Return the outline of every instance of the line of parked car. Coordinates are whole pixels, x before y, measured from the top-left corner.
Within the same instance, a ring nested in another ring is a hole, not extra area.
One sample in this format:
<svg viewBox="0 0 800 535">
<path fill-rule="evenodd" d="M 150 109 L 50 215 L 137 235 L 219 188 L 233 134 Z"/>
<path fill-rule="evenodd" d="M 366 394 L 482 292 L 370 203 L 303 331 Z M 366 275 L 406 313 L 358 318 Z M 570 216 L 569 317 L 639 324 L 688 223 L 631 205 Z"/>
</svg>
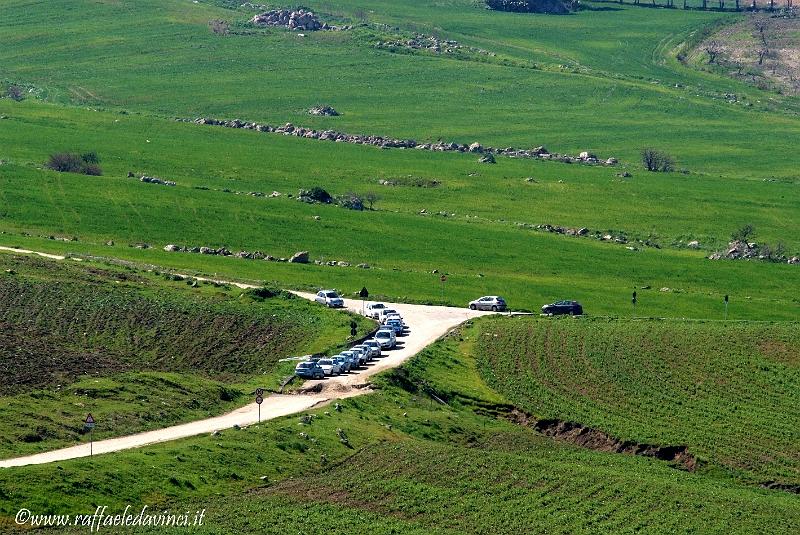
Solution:
<svg viewBox="0 0 800 535">
<path fill-rule="evenodd" d="M 298 363 L 295 369 L 295 374 L 301 378 L 316 379 L 343 374 L 364 366 L 374 359 L 382 356 L 384 350 L 394 349 L 397 345 L 397 338 L 407 332 L 407 327 L 401 315 L 395 310 L 387 307 L 381 303 L 372 303 L 366 307 L 366 316 L 379 320 L 381 325 L 372 338 L 354 346 L 334 356 L 326 357 L 313 357 L 307 361 Z M 325 294 L 324 299 L 333 299 Z"/>
</svg>

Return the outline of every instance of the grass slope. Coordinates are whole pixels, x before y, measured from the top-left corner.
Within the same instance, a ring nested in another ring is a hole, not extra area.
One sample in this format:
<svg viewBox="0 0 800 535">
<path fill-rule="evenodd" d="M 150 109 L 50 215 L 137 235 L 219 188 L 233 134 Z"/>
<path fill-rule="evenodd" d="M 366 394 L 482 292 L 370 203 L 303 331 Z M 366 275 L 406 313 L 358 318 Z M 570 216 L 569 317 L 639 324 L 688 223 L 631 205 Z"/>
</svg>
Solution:
<svg viewBox="0 0 800 535">
<path fill-rule="evenodd" d="M 761 482 L 776 481 L 786 484 L 800 484 L 800 458 L 797 451 L 799 372 L 800 330 L 796 324 L 635 321 L 558 321 L 519 319 L 514 321 L 486 320 L 475 348 L 481 372 L 487 382 L 513 402 L 541 418 L 555 418 L 577 422 L 625 439 L 651 444 L 686 445 L 691 452 L 716 467 L 721 467 L 746 480 Z"/>
<path fill-rule="evenodd" d="M 349 318 L 300 299 L 255 299 L 237 289 L 203 284 L 197 287 L 157 277 L 151 273 L 13 256 L 2 253 L 0 284 L 0 370 L 5 378 L 0 388 L 0 455 L 5 457 L 45 450 L 86 440 L 82 423 L 88 411 L 98 419 L 95 439 L 128 434 L 214 415 L 243 404 L 254 387 L 276 388 L 280 380 L 291 373 L 292 364 L 277 362 L 283 356 L 323 350 L 340 343 L 349 332 Z M 359 319 L 361 332 L 369 328 L 368 322 Z"/>
<path fill-rule="evenodd" d="M 481 293 L 505 293 L 515 308 L 532 309 L 561 296 L 582 299 L 592 314 L 626 314 L 631 287 L 673 288 L 681 291 L 642 296 L 640 312 L 647 315 L 703 317 L 719 316 L 721 295 L 733 295 L 732 315 L 737 318 L 797 318 L 798 303 L 784 288 L 800 282 L 797 266 L 739 262 L 709 262 L 701 257 L 727 241 L 728 234 L 745 222 L 755 222 L 759 238 L 774 243 L 784 240 L 790 252 L 800 248 L 792 231 L 800 198 L 796 184 L 640 174 L 628 181 L 619 180 L 610 169 L 504 159 L 494 166 L 480 165 L 472 155 L 391 151 L 155 120 L 146 117 L 67 110 L 44 105 L 0 103 L 9 118 L 0 121 L 0 139 L 8 140 L 10 162 L 0 166 L 0 224 L 6 245 L 25 245 L 35 249 L 119 257 L 182 269 L 256 280 L 276 280 L 289 287 L 337 287 L 352 293 L 367 284 L 373 295 L 427 301 L 442 300 L 436 269 L 450 274 L 444 299 L 459 306 Z M 379 269 L 366 270 L 290 265 L 162 252 L 161 247 L 170 243 L 229 247 L 233 250 L 261 250 L 280 258 L 308 249 L 314 259 L 366 262 Z M 333 193 L 377 190 L 382 196 L 376 211 L 354 212 L 331 206 L 311 206 L 286 198 L 286 194 L 321 183 Z M 630 238 L 652 239 L 666 248 L 631 251 L 620 245 L 539 233 L 517 225 L 547 223 L 626 232 Z M 46 172 L 34 168 L 52 152 L 70 148 L 99 151 L 107 176 L 93 177 Z M 441 181 L 439 188 L 379 187 L 378 179 L 410 176 Z M 124 178 L 129 170 L 176 180 L 177 187 L 158 186 Z M 276 199 L 224 192 L 279 191 L 285 195 Z M 707 250 L 700 252 L 676 249 L 691 239 L 700 239 Z M 67 244 L 35 238 L 54 234 L 80 237 Z M 145 252 L 126 246 L 141 241 L 156 247 Z M 113 239 L 117 247 L 103 245 Z"/>
<path fill-rule="evenodd" d="M 213 36 L 206 22 L 219 17 L 240 23 L 253 14 L 248 10 L 232 11 L 201 3 L 191 5 L 179 0 L 128 3 L 79 1 L 35 2 L 16 0 L 6 4 L 7 17 L 0 27 L 0 37 L 6 45 L 1 54 L 6 79 L 31 86 L 35 93 L 55 102 L 71 102 L 180 116 L 211 115 L 336 127 L 347 131 L 433 139 L 441 138 L 498 145 L 548 145 L 559 151 L 591 150 L 635 160 L 642 146 L 653 144 L 672 151 L 687 169 L 741 176 L 797 176 L 791 141 L 799 131 L 795 100 L 761 94 L 747 85 L 683 67 L 673 58 L 679 48 L 707 25 L 736 15 L 616 6 L 606 11 L 584 11 L 569 17 L 530 16 L 492 12 L 469 0 L 441 3 L 369 1 L 311 2 L 309 6 L 345 22 L 356 22 L 358 11 L 366 13 L 370 24 L 386 24 L 378 34 L 420 31 L 433 33 L 498 53 L 490 63 L 416 54 L 395 54 L 375 48 L 375 29 L 310 33 L 304 37 L 278 29 L 245 35 Z M 322 101 L 333 105 L 344 114 L 335 120 L 308 117 L 306 109 Z M 730 104 L 723 95 L 740 94 L 740 104 Z M 770 144 L 755 144 L 752 140 L 769 138 Z"/>
<path fill-rule="evenodd" d="M 645 532 L 747 533 L 792 531 L 800 520 L 799 504 L 793 495 L 744 486 L 734 481 L 679 471 L 653 459 L 594 452 L 551 441 L 523 427 L 476 414 L 476 403 L 486 406 L 503 400 L 482 383 L 470 351 L 479 329 L 463 329 L 425 351 L 401 370 L 379 380 L 378 392 L 306 413 L 250 427 L 93 459 L 59 463 L 57 470 L 40 465 L 0 472 L 0 514 L 11 515 L 24 506 L 40 514 L 90 512 L 100 502 L 115 512 L 128 504 L 175 512 L 207 508 L 204 533 L 226 533 L 237 529 L 267 533 L 312 532 L 355 533 L 508 533 L 533 530 L 560 533 Z M 449 406 L 439 405 L 414 387 L 422 376 L 431 388 L 443 393 L 450 387 L 471 392 L 471 397 L 451 398 Z M 406 377 L 407 388 L 397 387 Z"/>
</svg>

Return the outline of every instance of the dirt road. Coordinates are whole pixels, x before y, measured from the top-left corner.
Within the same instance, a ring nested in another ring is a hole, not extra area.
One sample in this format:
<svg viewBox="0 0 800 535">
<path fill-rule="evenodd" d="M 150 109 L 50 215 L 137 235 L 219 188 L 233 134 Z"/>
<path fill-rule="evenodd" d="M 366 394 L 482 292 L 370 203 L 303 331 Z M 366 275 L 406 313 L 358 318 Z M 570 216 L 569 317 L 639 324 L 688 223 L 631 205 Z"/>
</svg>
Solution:
<svg viewBox="0 0 800 535">
<path fill-rule="evenodd" d="M 261 409 L 262 420 L 268 420 L 299 412 L 338 399 L 355 396 L 368 392 L 369 388 L 363 388 L 369 377 L 379 372 L 399 365 L 439 338 L 452 328 L 471 318 L 490 313 L 447 307 L 386 303 L 400 312 L 409 328 L 407 335 L 400 338 L 398 348 L 384 353 L 382 357 L 370 363 L 365 369 L 341 376 L 306 382 L 301 393 L 284 395 L 274 394 L 264 399 Z M 254 402 L 229 413 L 220 416 L 142 433 L 94 442 L 93 451 L 95 455 L 109 453 L 209 433 L 236 425 L 246 426 L 258 423 L 258 407 Z M 0 468 L 48 463 L 89 456 L 89 443 L 14 459 L 0 460 Z M 362 301 L 345 300 L 347 308 L 355 312 L 361 312 Z M 313 294 L 298 293 L 302 297 L 313 299 Z"/>
</svg>

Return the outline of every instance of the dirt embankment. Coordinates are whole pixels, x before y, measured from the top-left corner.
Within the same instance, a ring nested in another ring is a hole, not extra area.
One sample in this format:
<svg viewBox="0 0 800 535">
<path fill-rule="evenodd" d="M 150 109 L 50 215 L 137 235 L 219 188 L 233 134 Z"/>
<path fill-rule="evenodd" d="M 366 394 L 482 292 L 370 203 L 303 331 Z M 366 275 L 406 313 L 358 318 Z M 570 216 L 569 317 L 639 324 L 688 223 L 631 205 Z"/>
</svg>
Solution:
<svg viewBox="0 0 800 535">
<path fill-rule="evenodd" d="M 554 419 L 537 419 L 529 413 L 511 405 L 484 405 L 476 408 L 476 412 L 510 421 L 518 425 L 529 427 L 546 436 L 592 450 L 606 452 L 645 456 L 668 462 L 679 469 L 691 472 L 697 469 L 699 465 L 698 459 L 688 451 L 688 446 L 662 446 L 623 440 L 612 436 L 602 431 L 578 423 Z"/>
<path fill-rule="evenodd" d="M 738 23 L 725 27 L 700 43 L 695 49 L 690 59 L 696 64 L 712 70 L 723 71 L 731 77 L 744 81 L 765 90 L 775 90 L 789 94 L 800 95 L 800 13 L 796 8 L 771 12 L 767 11 L 748 14 Z M 735 100 L 736 96 L 731 94 L 730 99 Z"/>
</svg>

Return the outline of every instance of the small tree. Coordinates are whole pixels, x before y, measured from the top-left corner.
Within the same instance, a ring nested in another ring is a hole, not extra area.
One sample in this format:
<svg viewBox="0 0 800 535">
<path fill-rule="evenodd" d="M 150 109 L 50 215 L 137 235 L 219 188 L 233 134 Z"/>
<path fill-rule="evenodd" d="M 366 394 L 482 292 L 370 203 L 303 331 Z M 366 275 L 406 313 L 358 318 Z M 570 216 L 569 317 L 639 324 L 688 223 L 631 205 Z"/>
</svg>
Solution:
<svg viewBox="0 0 800 535">
<path fill-rule="evenodd" d="M 380 196 L 374 192 L 369 192 L 365 194 L 364 198 L 369 205 L 369 209 L 372 210 L 374 209 L 374 204 L 380 200 Z"/>
<path fill-rule="evenodd" d="M 734 241 L 746 242 L 755 235 L 755 227 L 751 224 L 746 224 L 734 232 L 731 236 L 731 240 Z"/>
<path fill-rule="evenodd" d="M 13 100 L 18 102 L 24 100 L 24 93 L 22 88 L 17 85 L 13 84 L 7 87 L 7 96 Z"/>
<path fill-rule="evenodd" d="M 208 25 L 212 33 L 219 35 L 228 35 L 230 32 L 230 25 L 227 21 L 219 19 L 216 19 L 209 21 Z"/>
<path fill-rule="evenodd" d="M 705 50 L 708 55 L 708 64 L 714 64 L 719 56 L 722 54 L 722 47 L 718 41 L 712 40 L 705 45 Z"/>
<path fill-rule="evenodd" d="M 662 151 L 651 148 L 645 148 L 641 154 L 643 164 L 648 171 L 655 172 L 669 172 L 674 170 L 674 161 L 672 157 Z"/>
</svg>

